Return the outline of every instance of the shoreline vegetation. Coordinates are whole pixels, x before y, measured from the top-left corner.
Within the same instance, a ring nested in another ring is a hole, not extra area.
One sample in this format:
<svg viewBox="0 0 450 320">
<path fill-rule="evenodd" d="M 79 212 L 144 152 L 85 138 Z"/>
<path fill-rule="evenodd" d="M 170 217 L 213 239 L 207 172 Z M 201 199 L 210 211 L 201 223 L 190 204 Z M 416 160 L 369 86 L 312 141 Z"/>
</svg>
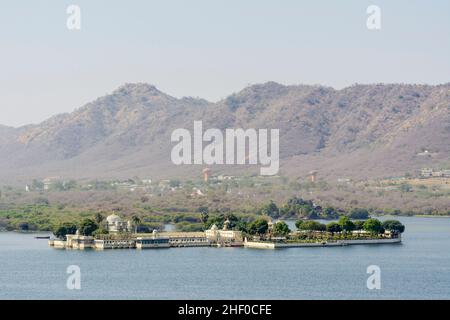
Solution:
<svg viewBox="0 0 450 320">
<path fill-rule="evenodd" d="M 117 214 L 127 219 L 138 219 L 139 223 L 136 228 L 141 233 L 150 233 L 154 230 L 163 231 L 166 224 L 173 224 L 174 231 L 183 232 L 205 231 L 213 222 L 221 219 L 225 216 L 234 216 L 244 223 L 250 223 L 262 217 L 267 217 L 274 220 L 337 220 L 342 217 L 358 220 L 387 215 L 396 216 L 413 216 L 428 217 L 433 216 L 450 217 L 450 208 L 439 209 L 431 207 L 413 210 L 395 207 L 384 208 L 367 205 L 367 201 L 353 188 L 359 184 L 346 181 L 336 186 L 321 179 L 315 182 L 293 182 L 285 177 L 239 177 L 218 175 L 211 177 L 208 181 L 200 180 L 187 181 L 173 180 L 156 180 L 135 178 L 121 181 L 94 181 L 81 183 L 73 180 L 54 179 L 34 180 L 26 186 L 25 190 L 6 186 L 0 187 L 0 231 L 53 231 L 65 223 L 78 223 L 87 218 L 95 220 L 113 214 Z M 422 197 L 426 190 L 421 187 L 408 188 L 404 187 L 397 191 L 393 190 L 388 194 L 383 191 L 382 197 L 387 197 L 392 193 L 400 192 L 404 206 L 409 205 L 413 196 Z M 367 189 L 373 198 L 381 196 L 370 191 L 371 185 L 368 181 L 362 187 Z M 439 197 L 445 196 L 442 190 L 437 190 Z"/>
<path fill-rule="evenodd" d="M 279 207 L 271 200 L 263 206 L 254 209 L 252 213 L 247 213 L 227 211 L 223 212 L 212 211 L 206 206 L 200 206 L 194 212 L 188 211 L 183 212 L 160 209 L 143 208 L 143 210 L 137 210 L 132 214 L 125 213 L 119 209 L 108 211 L 100 209 L 94 210 L 87 210 L 76 207 L 69 207 L 61 205 L 52 205 L 44 203 L 19 206 L 13 206 L 9 209 L 0 208 L 0 231 L 37 232 L 52 232 L 65 224 L 74 224 L 78 226 L 81 220 L 89 219 L 99 224 L 105 216 L 114 213 L 130 218 L 139 233 L 150 233 L 154 230 L 164 231 L 165 225 L 172 224 L 174 231 L 183 232 L 193 232 L 204 231 L 215 223 L 220 229 L 228 216 L 240 221 L 241 227 L 263 217 L 269 220 L 292 220 L 307 221 L 322 220 L 333 221 L 343 218 L 358 220 L 366 220 L 371 217 L 386 216 L 401 216 L 390 213 L 382 214 L 369 209 L 355 208 L 348 211 L 328 206 L 324 208 L 316 204 L 311 200 L 307 200 L 297 197 L 293 197 Z"/>
</svg>

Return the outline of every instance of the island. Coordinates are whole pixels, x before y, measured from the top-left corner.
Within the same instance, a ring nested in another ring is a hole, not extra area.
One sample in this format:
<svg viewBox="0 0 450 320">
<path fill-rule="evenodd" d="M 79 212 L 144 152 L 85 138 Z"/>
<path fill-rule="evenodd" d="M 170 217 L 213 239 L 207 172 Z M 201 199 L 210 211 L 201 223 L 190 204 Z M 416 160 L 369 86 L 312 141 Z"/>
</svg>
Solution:
<svg viewBox="0 0 450 320">
<path fill-rule="evenodd" d="M 312 220 L 299 220 L 295 223 L 297 230 L 291 231 L 287 223 L 281 220 L 273 222 L 270 217 L 263 217 L 248 223 L 244 230 L 241 225 L 246 224 L 234 215 L 223 217 L 224 221 L 217 221 L 221 228 L 215 223 L 209 228 L 204 231 L 188 232 L 161 232 L 154 230 L 150 233 L 138 233 L 136 228 L 132 228 L 138 221 L 124 220 L 116 214 L 112 214 L 98 224 L 92 219 L 85 219 L 78 226 L 72 223 L 64 223 L 54 231 L 55 238 L 49 240 L 49 245 L 54 248 L 75 249 L 94 249 L 98 250 L 111 249 L 139 249 L 185 247 L 239 247 L 263 249 L 272 249 L 288 247 L 308 247 L 341 246 L 363 244 L 393 244 L 401 242 L 401 235 L 406 228 L 398 220 L 389 220 L 382 222 L 378 219 L 372 218 L 365 220 L 352 220 L 344 215 L 336 222 L 325 224 Z"/>
</svg>

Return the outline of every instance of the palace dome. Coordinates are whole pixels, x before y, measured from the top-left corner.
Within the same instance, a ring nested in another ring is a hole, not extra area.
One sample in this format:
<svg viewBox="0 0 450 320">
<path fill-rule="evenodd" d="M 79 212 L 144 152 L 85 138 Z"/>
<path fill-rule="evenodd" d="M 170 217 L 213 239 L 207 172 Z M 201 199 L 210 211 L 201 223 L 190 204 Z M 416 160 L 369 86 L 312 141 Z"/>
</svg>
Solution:
<svg viewBox="0 0 450 320">
<path fill-rule="evenodd" d="M 117 222 L 121 223 L 122 221 L 122 219 L 118 216 L 114 214 L 110 215 L 106 218 L 107 223 L 110 224 L 116 224 Z"/>
</svg>

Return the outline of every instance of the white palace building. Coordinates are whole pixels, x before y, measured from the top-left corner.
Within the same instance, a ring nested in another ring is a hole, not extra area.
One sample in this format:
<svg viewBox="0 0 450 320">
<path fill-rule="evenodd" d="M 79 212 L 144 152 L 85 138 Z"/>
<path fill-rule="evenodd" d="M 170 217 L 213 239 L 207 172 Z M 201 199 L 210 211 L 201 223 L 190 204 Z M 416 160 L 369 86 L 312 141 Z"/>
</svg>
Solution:
<svg viewBox="0 0 450 320">
<path fill-rule="evenodd" d="M 54 239 L 49 240 L 49 245 L 56 248 L 80 249 L 81 250 L 89 248 L 102 250 L 105 249 L 116 249 L 135 248 L 139 249 L 156 248 L 183 247 L 232 246 L 243 246 L 242 234 L 240 231 L 228 230 L 230 222 L 229 220 L 225 221 L 223 229 L 219 230 L 215 224 L 210 229 L 203 232 L 157 232 L 155 229 L 151 235 L 144 237 L 131 235 L 132 229 L 132 225 L 130 221 L 124 221 L 118 215 L 113 214 L 106 218 L 106 222 L 107 228 L 110 234 L 98 237 L 80 235 L 78 229 L 75 235 L 66 234 L 66 240 Z"/>
</svg>

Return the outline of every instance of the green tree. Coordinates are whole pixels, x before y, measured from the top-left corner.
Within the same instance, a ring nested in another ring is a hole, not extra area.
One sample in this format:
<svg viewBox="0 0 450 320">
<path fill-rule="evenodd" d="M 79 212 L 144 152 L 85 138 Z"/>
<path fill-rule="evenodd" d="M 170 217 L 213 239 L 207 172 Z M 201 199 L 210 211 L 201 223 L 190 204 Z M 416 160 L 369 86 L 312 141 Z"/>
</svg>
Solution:
<svg viewBox="0 0 450 320">
<path fill-rule="evenodd" d="M 306 221 L 301 224 L 300 228 L 301 230 L 310 231 L 326 231 L 326 225 L 320 223 L 316 221 L 310 220 L 312 221 Z"/>
<path fill-rule="evenodd" d="M 141 219 L 136 215 L 133 215 L 131 219 L 133 224 L 135 228 L 135 233 L 137 233 L 138 228 L 141 223 Z"/>
<path fill-rule="evenodd" d="M 270 200 L 269 204 L 266 205 L 262 207 L 262 208 L 260 211 L 261 214 L 269 216 L 274 218 L 278 218 L 280 213 L 280 211 L 276 204 L 271 200 Z"/>
<path fill-rule="evenodd" d="M 340 224 L 336 222 L 331 222 L 326 225 L 326 231 L 327 231 L 331 233 L 341 232 L 342 230 L 342 228 Z"/>
<path fill-rule="evenodd" d="M 249 233 L 249 225 L 246 221 L 240 220 L 239 221 L 236 225 L 235 229 L 238 231 L 244 232 L 245 233 Z"/>
<path fill-rule="evenodd" d="M 208 221 L 207 222 L 205 227 L 208 228 L 215 224 L 219 229 L 221 229 L 225 220 L 225 216 L 224 214 L 220 214 L 220 215 L 209 217 Z"/>
<path fill-rule="evenodd" d="M 294 197 L 287 201 L 287 204 L 283 206 L 281 210 L 280 210 L 283 215 L 288 216 L 296 216 L 303 217 L 311 219 L 314 219 L 318 217 L 318 213 L 311 200 L 303 200 L 302 198 Z"/>
<path fill-rule="evenodd" d="M 357 220 L 353 221 L 355 228 L 354 226 L 354 230 L 362 230 L 364 229 L 363 225 L 364 227 L 364 222 L 366 221 L 360 220 Z"/>
<path fill-rule="evenodd" d="M 392 232 L 402 233 L 405 231 L 405 227 L 400 221 L 396 220 L 387 220 L 383 222 L 382 226 L 385 230 L 394 231 Z"/>
<path fill-rule="evenodd" d="M 59 226 L 54 229 L 53 234 L 57 237 L 61 239 L 64 239 L 67 234 L 75 234 L 77 229 L 77 227 L 75 224 L 68 222 L 66 222 L 59 225 Z"/>
<path fill-rule="evenodd" d="M 104 228 L 100 228 L 96 230 L 92 233 L 93 236 L 100 235 L 104 235 L 109 234 L 108 230 Z"/>
<path fill-rule="evenodd" d="M 318 214 L 314 207 L 313 207 L 312 203 L 305 203 L 307 204 L 299 205 L 297 207 L 297 211 L 299 216 L 304 217 L 310 219 L 314 219 L 318 218 Z"/>
<path fill-rule="evenodd" d="M 384 231 L 381 221 L 380 221 L 377 219 L 372 218 L 365 221 L 363 227 L 366 231 L 376 234 L 383 233 Z"/>
<path fill-rule="evenodd" d="M 224 219 L 229 221 L 230 222 L 228 226 L 229 230 L 233 230 L 235 229 L 237 224 L 239 223 L 240 219 L 236 216 L 234 214 L 228 213 L 224 215 Z"/>
<path fill-rule="evenodd" d="M 201 221 L 206 225 L 207 221 L 208 223 L 209 215 L 209 211 L 208 207 L 204 206 L 198 208 L 198 212 L 200 212 L 201 216 Z"/>
<path fill-rule="evenodd" d="M 202 212 L 201 215 L 201 220 L 203 224 L 206 224 L 209 218 L 209 214 L 206 212 Z"/>
<path fill-rule="evenodd" d="M 97 212 L 94 217 L 95 222 L 99 225 L 103 222 L 104 218 L 104 217 L 101 213 Z"/>
<path fill-rule="evenodd" d="M 325 207 L 325 209 L 323 211 L 324 218 L 329 219 L 334 219 L 338 218 L 339 215 L 337 211 L 334 207 L 328 206 L 329 207 Z"/>
<path fill-rule="evenodd" d="M 347 232 L 353 231 L 355 228 L 355 224 L 351 221 L 349 217 L 345 216 L 341 216 L 339 219 L 339 222 L 338 222 L 342 229 L 343 230 Z"/>
<path fill-rule="evenodd" d="M 364 220 L 369 218 L 369 213 L 367 209 L 355 208 L 353 209 L 352 209 L 349 215 L 349 218 L 353 219 L 357 219 Z"/>
<path fill-rule="evenodd" d="M 267 220 L 261 218 L 253 221 L 249 224 L 248 229 L 249 233 L 255 235 L 265 235 L 268 229 L 268 224 Z"/>
<path fill-rule="evenodd" d="M 297 220 L 295 223 L 296 228 L 299 230 L 301 230 L 301 227 L 304 222 L 304 220 Z"/>
<path fill-rule="evenodd" d="M 286 236 L 292 231 L 288 228 L 290 227 L 283 221 L 279 221 L 273 225 L 273 234 L 276 236 Z"/>
<path fill-rule="evenodd" d="M 94 231 L 98 229 L 98 225 L 96 224 L 94 220 L 90 219 L 84 219 L 81 223 L 79 228 L 80 234 L 86 236 L 90 236 L 92 235 Z"/>
</svg>

